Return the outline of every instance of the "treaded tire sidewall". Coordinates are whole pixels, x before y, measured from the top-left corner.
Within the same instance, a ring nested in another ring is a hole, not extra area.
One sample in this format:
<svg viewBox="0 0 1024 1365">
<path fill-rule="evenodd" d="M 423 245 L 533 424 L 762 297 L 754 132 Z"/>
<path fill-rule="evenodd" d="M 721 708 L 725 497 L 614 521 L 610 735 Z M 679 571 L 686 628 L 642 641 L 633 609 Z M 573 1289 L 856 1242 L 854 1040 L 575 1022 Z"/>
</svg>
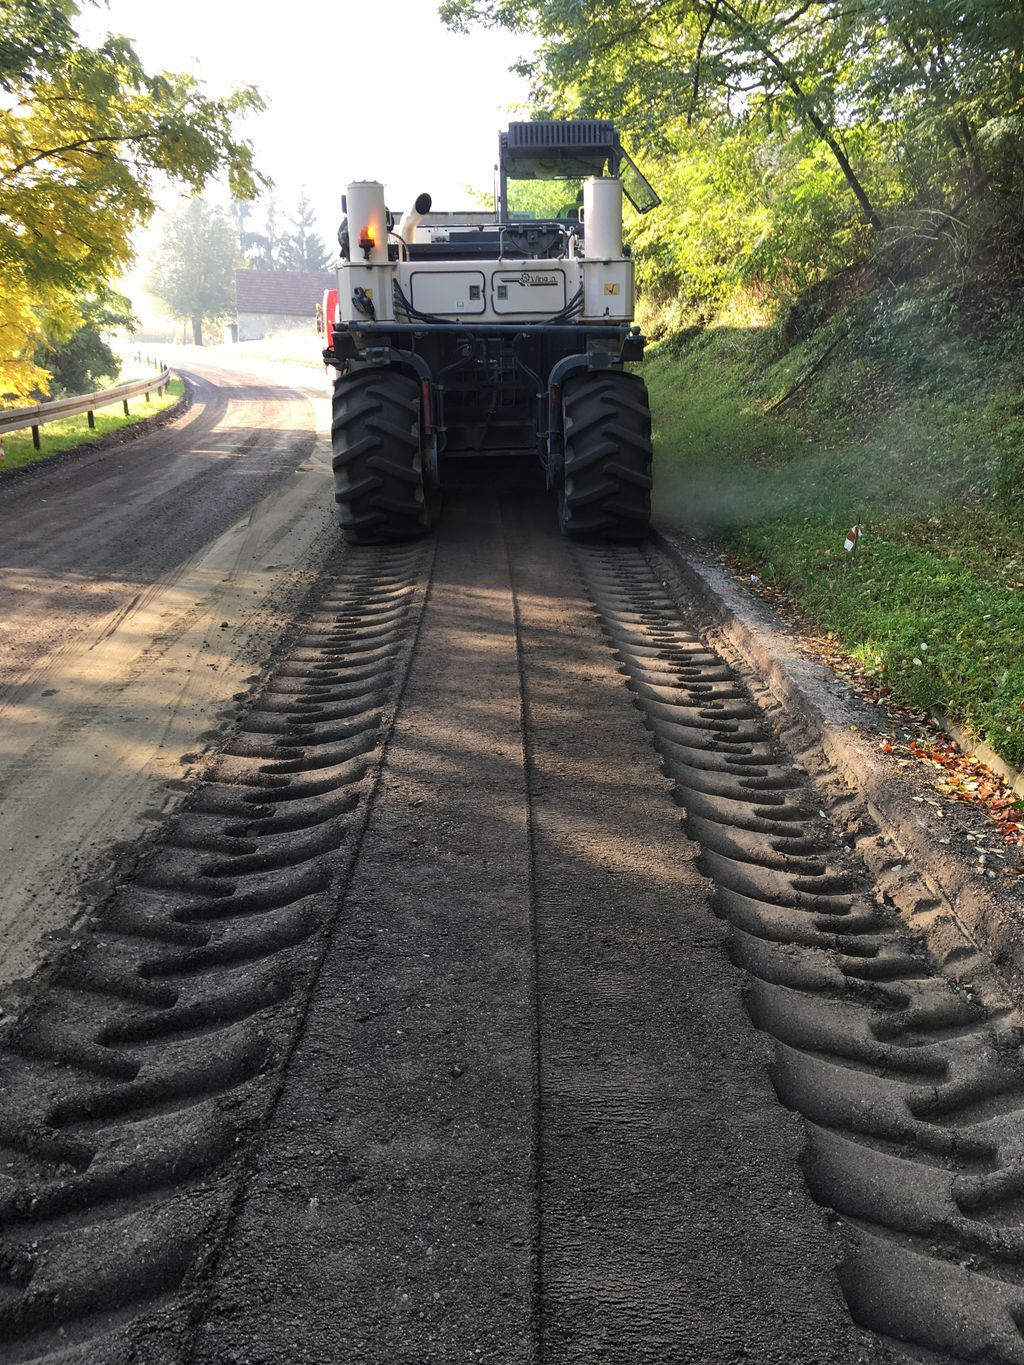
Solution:
<svg viewBox="0 0 1024 1365">
<path fill-rule="evenodd" d="M 563 401 L 564 443 L 564 470 L 559 502 L 559 520 L 562 531 L 573 538 L 633 542 L 641 540 L 649 533 L 651 505 L 652 469 L 651 421 L 646 386 L 640 376 L 618 371 L 605 371 L 573 377 L 565 386 Z"/>
<path fill-rule="evenodd" d="M 332 411 L 332 463 L 339 523 L 346 541 L 353 544 L 384 544 L 416 539 L 429 530 L 430 516 L 425 496 L 420 439 L 419 387 L 413 378 L 389 367 L 372 367 L 339 375 L 335 382 Z"/>
</svg>

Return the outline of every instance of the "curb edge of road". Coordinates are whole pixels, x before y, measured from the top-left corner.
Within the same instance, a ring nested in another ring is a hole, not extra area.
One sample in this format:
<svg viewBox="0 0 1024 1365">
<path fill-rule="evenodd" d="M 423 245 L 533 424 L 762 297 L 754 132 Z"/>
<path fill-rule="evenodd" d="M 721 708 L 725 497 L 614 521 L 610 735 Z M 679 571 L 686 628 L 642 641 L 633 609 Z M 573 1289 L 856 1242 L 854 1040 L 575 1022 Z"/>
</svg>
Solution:
<svg viewBox="0 0 1024 1365">
<path fill-rule="evenodd" d="M 986 878 L 967 867 L 965 858 L 948 853 L 935 839 L 935 822 L 927 805 L 918 805 L 913 785 L 885 763 L 860 727 L 877 728 L 884 715 L 877 707 L 851 696 L 828 668 L 798 652 L 768 607 L 744 592 L 701 550 L 655 527 L 653 543 L 674 565 L 742 672 L 752 675 L 744 680 L 766 689 L 798 732 L 786 742 L 824 755 L 825 765 L 835 770 L 846 789 L 856 793 L 881 836 L 890 841 L 902 862 L 882 854 L 873 870 L 896 874 L 881 878 L 882 888 L 900 906 L 924 914 L 935 908 L 949 916 L 990 964 L 1017 1000 L 1024 996 L 1024 915 L 1014 916 L 991 894 Z M 938 908 L 921 899 L 920 890 L 938 902 Z"/>
<path fill-rule="evenodd" d="M 193 404 L 195 396 L 194 387 L 186 376 L 171 368 L 172 377 L 182 380 L 184 392 L 171 406 L 157 413 L 141 418 L 109 435 L 56 452 L 25 465 L 7 470 L 0 468 L 0 487 L 60 466 L 89 454 L 107 452 L 147 435 L 185 414 Z"/>
</svg>

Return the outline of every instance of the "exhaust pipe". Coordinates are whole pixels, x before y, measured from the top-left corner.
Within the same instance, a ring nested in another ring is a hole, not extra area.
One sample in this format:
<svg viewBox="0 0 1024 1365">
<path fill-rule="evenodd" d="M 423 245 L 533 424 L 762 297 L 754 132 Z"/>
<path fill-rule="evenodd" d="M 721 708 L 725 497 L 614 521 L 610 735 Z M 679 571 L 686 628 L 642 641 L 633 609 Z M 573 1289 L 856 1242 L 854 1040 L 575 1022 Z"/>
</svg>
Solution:
<svg viewBox="0 0 1024 1365">
<path fill-rule="evenodd" d="M 593 177 L 586 180 L 583 187 L 584 203 L 585 258 L 593 260 L 621 259 L 623 252 L 623 192 L 621 179 L 612 177 Z"/>
<path fill-rule="evenodd" d="M 428 193 L 421 193 L 416 199 L 413 206 L 404 213 L 398 227 L 397 234 L 407 245 L 412 239 L 412 235 L 425 214 L 429 211 L 432 205 L 432 196 Z"/>
</svg>

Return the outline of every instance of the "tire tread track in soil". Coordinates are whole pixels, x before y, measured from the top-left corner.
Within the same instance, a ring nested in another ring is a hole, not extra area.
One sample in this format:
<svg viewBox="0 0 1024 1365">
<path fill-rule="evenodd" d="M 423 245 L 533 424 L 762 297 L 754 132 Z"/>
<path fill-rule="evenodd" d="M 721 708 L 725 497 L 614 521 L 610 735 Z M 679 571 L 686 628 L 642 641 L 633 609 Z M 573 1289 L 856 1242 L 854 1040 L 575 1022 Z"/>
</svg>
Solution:
<svg viewBox="0 0 1024 1365">
<path fill-rule="evenodd" d="M 306 612 L 291 646 L 187 803 L 72 949 L 52 984 L 12 1030 L 0 1055 L 0 1352 L 5 1362 L 52 1359 L 98 1362 L 125 1359 L 144 1336 L 143 1359 L 162 1360 L 182 1334 L 182 1295 L 214 1254 L 244 1164 L 247 1136 L 265 1122 L 304 1011 L 358 846 L 380 761 L 408 669 L 432 559 L 432 546 L 358 550 L 344 556 L 323 597 Z"/>
<path fill-rule="evenodd" d="M 665 586 L 639 549 L 580 548 L 577 563 L 684 810 L 686 831 L 702 849 L 701 868 L 714 884 L 714 910 L 730 927 L 730 956 L 748 975 L 747 1007 L 755 1025 L 776 1040 L 772 1078 L 781 1102 L 804 1118 L 807 1140 L 802 1165 L 812 1196 L 843 1219 L 854 1240 L 839 1277 L 853 1317 L 862 1326 L 923 1352 L 997 1365 L 1024 1363 L 1024 1202 L 1024 1075 L 1021 1020 L 1008 1008 L 984 1007 L 942 975 L 922 945 L 875 895 L 867 871 L 832 832 L 805 777 L 770 739 L 759 713 L 725 663 L 685 626 Z"/>
<path fill-rule="evenodd" d="M 891 1357 L 850 1321 L 835 1277 L 838 1239 L 795 1178 L 800 1122 L 778 1105 L 765 1070 L 767 1050 L 747 1019 L 709 898 L 650 743 L 576 576 L 570 549 L 537 498 L 450 496 L 412 666 L 344 905 L 274 1112 L 259 1142 L 223 1248 L 195 1296 L 195 1331 L 184 1358 L 196 1365 L 304 1361 L 342 1365 L 595 1365 L 727 1365 L 742 1357 L 776 1365 L 881 1365 Z"/>
<path fill-rule="evenodd" d="M 469 723 L 478 704 L 475 675 L 435 636 L 432 665 L 420 680 L 421 729 L 405 736 L 408 779 L 438 695 L 463 706 L 466 751 L 484 766 L 496 850 L 507 813 L 525 795 L 537 1008 L 534 1101 L 544 1112 L 525 1162 L 518 1143 L 491 1202 L 518 1211 L 522 1169 L 538 1181 L 536 1247 L 520 1247 L 518 1214 L 507 1218 L 510 1265 L 533 1259 L 527 1331 L 519 1345 L 555 1359 L 681 1359 L 679 1342 L 721 1334 L 722 1322 L 703 1309 L 700 1323 L 679 1298 L 696 1277 L 687 1259 L 701 1212 L 669 1179 L 684 1156 L 715 1181 L 704 1147 L 680 1152 L 690 1093 L 666 1023 L 688 983 L 671 953 L 678 948 L 679 908 L 665 886 L 684 885 L 694 910 L 686 927 L 712 924 L 700 880 L 673 865 L 677 829 L 661 792 L 652 789 L 645 735 L 618 725 L 622 694 L 588 602 L 620 664 L 685 814 L 734 961 L 747 975 L 751 1021 L 775 1044 L 772 1079 L 782 1103 L 803 1117 L 803 1169 L 812 1195 L 843 1222 L 841 1281 L 854 1321 L 919 1358 L 1024 1365 L 1022 1038 L 1019 1016 L 955 990 L 832 830 L 806 777 L 769 736 L 755 705 L 719 656 L 690 631 L 643 551 L 561 542 L 541 553 L 513 526 L 505 584 L 471 535 L 457 554 L 446 620 L 494 668 L 518 661 L 523 774 L 495 758 L 510 742 L 502 729 L 516 713 L 507 687 L 485 734 Z M 0 1050 L 0 1358 L 96 1364 L 179 1360 L 195 1336 L 253 1154 L 273 1114 L 359 851 L 375 824 L 392 822 L 409 793 L 392 773 L 391 813 L 367 825 L 380 765 L 408 679 L 434 554 L 432 545 L 353 551 L 184 808 L 143 854 Z M 721 1235 L 749 1258 L 757 1237 L 780 1243 L 778 1200 L 745 1214 L 729 1193 Z M 480 600 L 515 600 L 514 633 L 506 619 L 496 639 L 462 578 L 468 563 L 493 573 Z M 664 842 L 665 887 L 636 862 L 637 824 L 648 812 Z M 378 856 L 362 871 L 383 896 L 378 866 L 427 818 L 379 831 Z M 599 852 L 619 825 L 630 855 L 615 898 Z M 485 1228 L 464 1185 L 458 1146 L 443 1146 L 466 1226 Z M 441 933 L 458 882 L 438 880 L 426 928 Z M 472 1306 L 431 1308 L 459 1332 L 479 1329 Z M 575 558 L 588 596 L 549 591 Z M 721 1071 L 746 1063 L 741 1044 L 719 1059 L 714 1102 L 726 1109 Z M 689 970 L 731 977 L 716 943 Z M 438 752 L 435 784 L 441 794 L 454 782 L 451 752 Z M 377 1236 L 380 1265 L 405 1255 L 402 1239 Z M 777 1312 L 766 1315 L 772 1349 L 792 1349 Z M 716 988 L 750 1039 L 729 978 Z M 410 895 L 420 895 L 422 855 L 405 872 Z M 383 1064 L 395 1065 L 390 1027 L 379 1025 Z M 604 795 L 582 788 L 580 772 L 603 773 Z M 519 1115 L 521 1087 L 492 1083 Z M 492 972 L 488 936 L 467 937 Z M 467 926 L 478 922 L 471 896 L 457 898 Z M 426 1163 L 422 1199 L 434 1199 L 432 1156 Z M 464 792 L 462 819 L 472 827 L 475 789 Z M 661 970 L 661 1005 L 643 996 Z M 767 1111 L 781 1118 L 756 1062 Z M 652 917 L 637 921 L 637 898 L 649 897 Z M 336 1346 L 336 1316 L 317 1325 Z M 748 1294 L 738 1304 L 744 1323 L 756 1312 Z M 451 1281 L 465 1272 L 453 1242 Z M 435 1028 L 438 1058 L 453 1042 Z"/>
</svg>

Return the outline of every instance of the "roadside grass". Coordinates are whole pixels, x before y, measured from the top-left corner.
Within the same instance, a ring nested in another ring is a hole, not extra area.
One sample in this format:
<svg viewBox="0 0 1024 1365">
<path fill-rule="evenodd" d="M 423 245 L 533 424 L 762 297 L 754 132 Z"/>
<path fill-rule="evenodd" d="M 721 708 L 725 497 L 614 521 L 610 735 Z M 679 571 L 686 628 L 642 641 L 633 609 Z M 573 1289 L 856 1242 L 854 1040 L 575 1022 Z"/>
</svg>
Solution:
<svg viewBox="0 0 1024 1365">
<path fill-rule="evenodd" d="M 655 518 L 717 539 L 766 581 L 780 585 L 814 627 L 830 633 L 905 706 L 944 709 L 1016 767 L 1024 766 L 1024 395 L 1018 351 L 997 331 L 979 337 L 945 320 L 916 316 L 880 332 L 869 315 L 804 387 L 775 412 L 769 408 L 807 372 L 833 336 L 829 328 L 786 350 L 769 328 L 713 328 L 656 347 L 645 367 L 655 417 Z M 853 558 L 842 549 L 846 532 L 857 522 L 865 529 Z"/>
<path fill-rule="evenodd" d="M 166 410 L 184 394 L 183 380 L 172 378 L 164 395 L 152 393 L 148 402 L 143 398 L 129 399 L 130 415 L 125 417 L 120 403 L 95 411 L 95 429 L 89 429 L 85 414 L 48 423 L 40 427 L 41 450 L 35 450 L 30 429 L 1 437 L 6 454 L 0 465 L 0 472 L 25 466 L 80 446 L 91 444 Z"/>
</svg>

